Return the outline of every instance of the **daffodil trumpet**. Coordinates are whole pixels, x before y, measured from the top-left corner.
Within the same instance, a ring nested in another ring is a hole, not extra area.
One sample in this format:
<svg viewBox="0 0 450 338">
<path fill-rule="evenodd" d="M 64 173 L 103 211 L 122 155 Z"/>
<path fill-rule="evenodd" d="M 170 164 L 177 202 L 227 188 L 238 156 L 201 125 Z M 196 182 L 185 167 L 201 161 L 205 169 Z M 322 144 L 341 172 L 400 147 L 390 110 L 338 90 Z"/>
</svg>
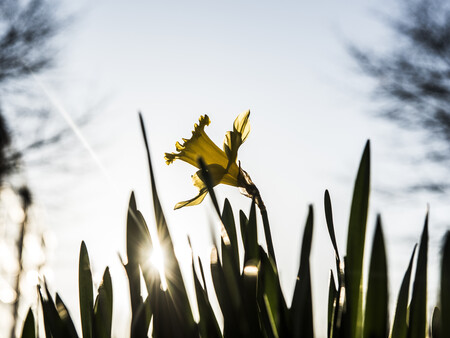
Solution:
<svg viewBox="0 0 450 338">
<path fill-rule="evenodd" d="M 209 125 L 211 121 L 207 115 L 200 116 L 199 123 L 194 124 L 194 128 L 190 139 L 182 139 L 183 143 L 175 142 L 176 152 L 169 153 L 165 153 L 165 160 L 168 165 L 177 159 L 181 160 L 192 165 L 199 170 L 192 177 L 192 181 L 194 185 L 199 191 L 198 195 L 188 200 L 180 202 L 175 205 L 174 209 L 200 204 L 208 193 L 208 189 L 199 159 L 201 159 L 209 176 L 209 184 L 211 188 L 219 184 L 225 184 L 238 187 L 241 193 L 245 196 L 254 199 L 261 212 L 269 252 L 269 256 L 275 259 L 266 209 L 259 192 L 257 188 L 246 171 L 241 168 L 240 162 L 237 163 L 237 158 L 238 150 L 242 144 L 247 138 L 250 132 L 250 124 L 249 120 L 250 112 L 249 110 L 240 114 L 235 120 L 233 126 L 233 130 L 226 133 L 222 150 L 213 142 L 205 132 L 205 127 Z"/>
</svg>

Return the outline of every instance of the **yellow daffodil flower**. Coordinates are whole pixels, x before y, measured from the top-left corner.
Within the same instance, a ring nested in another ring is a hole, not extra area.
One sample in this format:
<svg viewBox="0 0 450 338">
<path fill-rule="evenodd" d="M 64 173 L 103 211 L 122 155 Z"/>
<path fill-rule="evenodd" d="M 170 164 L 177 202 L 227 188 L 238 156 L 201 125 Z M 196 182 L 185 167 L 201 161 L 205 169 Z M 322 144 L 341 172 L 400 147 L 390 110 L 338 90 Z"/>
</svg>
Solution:
<svg viewBox="0 0 450 338">
<path fill-rule="evenodd" d="M 211 176 L 213 186 L 220 184 L 225 184 L 238 187 L 243 187 L 243 170 L 236 164 L 238 150 L 241 145 L 249 135 L 250 129 L 249 116 L 251 111 L 247 111 L 240 114 L 234 122 L 233 131 L 228 131 L 225 136 L 223 151 L 211 140 L 203 129 L 211 123 L 208 115 L 200 116 L 199 123 L 194 125 L 194 130 L 190 139 L 182 139 L 184 144 L 176 143 L 176 153 L 165 153 L 165 159 L 167 164 L 171 164 L 175 159 L 179 159 L 188 163 L 200 169 L 200 167 L 198 161 L 200 157 L 203 159 Z M 174 208 L 177 209 L 186 206 L 196 205 L 202 202 L 208 191 L 200 170 L 198 170 L 192 177 L 193 184 L 198 188 L 199 194 L 195 197 L 189 200 L 177 203 Z"/>
</svg>

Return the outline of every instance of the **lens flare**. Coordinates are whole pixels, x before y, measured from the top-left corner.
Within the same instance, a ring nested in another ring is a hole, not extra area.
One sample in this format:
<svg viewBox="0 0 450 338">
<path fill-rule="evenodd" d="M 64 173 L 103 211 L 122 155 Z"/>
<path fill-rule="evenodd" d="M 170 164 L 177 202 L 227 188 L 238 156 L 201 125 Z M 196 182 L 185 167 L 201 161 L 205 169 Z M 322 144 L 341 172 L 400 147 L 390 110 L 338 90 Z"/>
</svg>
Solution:
<svg viewBox="0 0 450 338">
<path fill-rule="evenodd" d="M 157 247 L 155 246 L 150 254 L 149 259 L 150 263 L 159 273 L 161 281 L 161 286 L 164 291 L 167 290 L 167 283 L 165 275 L 165 262 L 163 249 L 161 247 Z"/>
<path fill-rule="evenodd" d="M 7 286 L 3 286 L 5 287 L 0 288 L 0 302 L 7 304 L 12 304 L 16 299 L 17 295 L 15 291 L 11 288 Z"/>
<path fill-rule="evenodd" d="M 247 265 L 249 266 L 245 266 L 244 270 L 244 274 L 248 276 L 255 277 L 258 275 L 258 271 L 259 271 L 257 266 L 251 265 Z"/>
</svg>

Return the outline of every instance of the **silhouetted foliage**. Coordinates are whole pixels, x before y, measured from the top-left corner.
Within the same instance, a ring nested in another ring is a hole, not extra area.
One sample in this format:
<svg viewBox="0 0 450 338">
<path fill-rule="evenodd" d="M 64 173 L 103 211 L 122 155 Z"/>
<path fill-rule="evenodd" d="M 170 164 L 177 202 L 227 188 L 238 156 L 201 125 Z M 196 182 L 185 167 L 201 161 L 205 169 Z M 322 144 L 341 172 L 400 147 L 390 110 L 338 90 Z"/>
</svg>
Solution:
<svg viewBox="0 0 450 338">
<path fill-rule="evenodd" d="M 6 93 L 10 93 L 15 84 L 27 80 L 34 74 L 38 74 L 49 68 L 54 60 L 54 52 L 50 45 L 52 39 L 59 30 L 61 23 L 56 17 L 49 1 L 41 0 L 18 1 L 14 0 L 1 0 L 0 5 L 0 137 L 0 184 L 4 181 L 7 175 L 15 173 L 20 167 L 21 157 L 24 152 L 41 147 L 45 144 L 59 140 L 53 136 L 49 137 L 54 141 L 40 139 L 36 140 L 31 138 L 29 145 L 22 149 L 18 149 L 13 146 L 12 137 L 14 131 L 9 128 L 9 121 L 12 117 L 2 109 L 7 99 Z M 44 124 L 47 114 L 41 110 L 31 108 L 32 113 Z"/>
<path fill-rule="evenodd" d="M 16 0 L 2 0 L 0 3 L 0 24 L 4 27 L 1 31 L 0 40 L 0 84 L 2 85 L 9 80 L 15 80 L 29 76 L 30 72 L 40 72 L 50 66 L 53 60 L 53 55 L 52 51 L 49 47 L 49 42 L 58 30 L 58 22 L 52 13 L 52 9 L 47 1 L 41 0 L 31 0 L 24 3 Z"/>
<path fill-rule="evenodd" d="M 20 182 L 14 181 L 14 177 L 21 174 L 21 169 L 24 155 L 50 144 L 59 142 L 67 132 L 67 128 L 61 127 L 52 134 L 48 135 L 41 135 L 50 115 L 48 111 L 38 108 L 35 101 L 27 99 L 25 111 L 17 111 L 14 100 L 19 101 L 24 98 L 23 84 L 52 66 L 55 54 L 51 46 L 52 38 L 59 32 L 62 22 L 55 17 L 53 4 L 46 0 L 30 0 L 26 1 L 8 0 L 0 0 L 0 189 L 7 185 L 11 187 L 22 202 L 21 207 L 25 215 L 19 226 L 19 235 L 14 239 L 18 270 L 14 275 L 11 287 L 15 293 L 15 297 L 11 305 L 12 319 L 10 336 L 15 337 L 22 291 L 21 282 L 22 277 L 27 268 L 23 265 L 24 239 L 28 231 L 28 210 L 32 203 L 32 195 L 27 186 Z M 30 122 L 34 130 L 31 134 L 29 129 L 24 134 L 23 130 L 28 128 Z M 10 95 L 20 91 L 19 97 Z M 14 140 L 20 138 L 20 147 Z"/>
<path fill-rule="evenodd" d="M 353 45 L 349 48 L 351 54 L 361 67 L 362 71 L 377 81 L 375 96 L 385 104 L 380 112 L 382 116 L 392 120 L 404 128 L 424 130 L 431 142 L 427 157 L 439 163 L 447 163 L 450 158 L 450 2 L 441 0 L 400 1 L 401 17 L 387 20 L 395 34 L 395 41 L 386 53 L 380 53 Z M 445 190 L 445 184 L 437 188 L 434 182 L 428 190 L 435 191 Z M 420 187 L 428 189 L 428 183 Z"/>
<path fill-rule="evenodd" d="M 2 185 L 5 177 L 10 174 L 16 170 L 18 166 L 18 162 L 20 158 L 20 154 L 12 149 L 11 144 L 11 138 L 10 131 L 8 127 L 4 117 L 0 112 L 0 186 Z"/>
</svg>

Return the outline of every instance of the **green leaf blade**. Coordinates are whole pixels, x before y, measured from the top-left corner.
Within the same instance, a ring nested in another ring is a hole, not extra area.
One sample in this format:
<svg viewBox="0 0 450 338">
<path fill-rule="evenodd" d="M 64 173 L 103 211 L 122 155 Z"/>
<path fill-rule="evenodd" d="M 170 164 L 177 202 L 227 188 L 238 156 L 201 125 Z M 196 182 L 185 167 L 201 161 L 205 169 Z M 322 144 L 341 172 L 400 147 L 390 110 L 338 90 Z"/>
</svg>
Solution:
<svg viewBox="0 0 450 338">
<path fill-rule="evenodd" d="M 234 276 L 227 276 L 218 257 L 217 248 L 213 248 L 211 255 L 211 261 L 210 265 L 212 278 L 216 295 L 224 318 L 224 335 L 230 337 L 247 336 L 249 332 L 248 324 L 246 320 L 240 320 L 240 314 L 245 318 L 245 313 L 243 313 L 242 296 L 240 289 L 233 277 Z"/>
<path fill-rule="evenodd" d="M 92 338 L 93 318 L 93 291 L 92 276 L 90 266 L 89 258 L 86 246 L 83 240 L 80 250 L 79 263 L 79 301 L 80 307 L 81 319 L 83 338 Z"/>
<path fill-rule="evenodd" d="M 441 318 L 446 319 L 442 321 L 442 337 L 450 337 L 450 320 L 447 319 L 450 318 L 450 232 L 448 231 L 445 236 L 443 249 L 442 253 L 441 278 L 441 293 L 440 297 L 441 309 Z"/>
<path fill-rule="evenodd" d="M 246 239 L 245 249 L 244 264 L 250 260 L 259 260 L 259 249 L 257 232 L 256 213 L 256 205 L 253 199 L 251 206 L 249 218 L 244 230 L 245 232 L 245 241 Z"/>
<path fill-rule="evenodd" d="M 111 277 L 109 272 L 109 268 L 107 267 L 104 272 L 102 282 L 98 290 L 98 294 L 96 303 L 94 309 L 94 328 L 95 336 L 101 338 L 107 338 L 111 337 L 112 320 L 113 306 L 113 297 L 112 284 Z"/>
<path fill-rule="evenodd" d="M 362 325 L 362 303 L 361 298 L 362 290 L 361 286 L 362 280 L 362 269 L 364 252 L 366 229 L 370 187 L 370 141 L 367 141 L 361 160 L 355 183 L 352 201 L 347 241 L 346 278 L 347 310 L 349 315 L 350 333 L 350 338 L 356 338 L 360 336 Z"/>
<path fill-rule="evenodd" d="M 258 301 L 262 311 L 263 319 L 269 321 L 264 324 L 270 336 L 270 333 L 275 336 L 287 336 L 291 330 L 289 326 L 289 313 L 284 296 L 282 291 L 276 264 L 266 253 L 260 245 L 260 270 L 258 282 Z"/>
<path fill-rule="evenodd" d="M 73 321 L 66 306 L 60 297 L 58 293 L 56 293 L 55 302 L 56 308 L 59 316 L 63 325 L 66 337 L 75 338 L 79 337 L 78 336 Z"/>
<path fill-rule="evenodd" d="M 23 325 L 21 337 L 24 338 L 36 338 L 35 322 L 33 313 L 30 307 Z"/>
<path fill-rule="evenodd" d="M 431 338 L 440 338 L 444 337 L 442 334 L 442 318 L 440 309 L 436 306 L 434 309 L 432 317 L 431 332 Z"/>
<path fill-rule="evenodd" d="M 404 275 L 400 289 L 397 301 L 393 325 L 391 333 L 391 338 L 407 338 L 407 322 L 408 308 L 409 290 L 411 275 L 413 261 L 417 245 L 416 245 L 413 250 L 409 263 L 408 267 Z"/>
<path fill-rule="evenodd" d="M 331 199 L 328 190 L 326 190 L 324 196 L 324 204 L 326 220 L 329 236 L 330 238 L 335 252 L 336 260 L 340 261 L 340 258 L 336 239 L 335 234 L 333 218 Z"/>
<path fill-rule="evenodd" d="M 328 299 L 328 313 L 327 317 L 328 321 L 327 333 L 327 337 L 332 337 L 333 333 L 334 320 L 335 320 L 334 316 L 336 307 L 337 305 L 337 299 L 338 293 L 334 279 L 333 273 L 331 269 L 330 274 L 329 284 Z"/>
<path fill-rule="evenodd" d="M 409 314 L 408 338 L 425 338 L 427 331 L 427 269 L 428 247 L 428 213 L 427 213 L 424 227 L 421 238 L 419 249 L 415 276 Z"/>
<path fill-rule="evenodd" d="M 300 260 L 300 264 L 298 272 L 296 285 L 294 290 L 294 294 L 291 309 L 292 333 L 293 337 L 311 338 L 314 337 L 313 318 L 312 304 L 311 285 L 310 265 L 309 261 L 312 243 L 313 225 L 313 209 L 310 205 L 303 237 Z"/>
<path fill-rule="evenodd" d="M 194 280 L 194 285 L 195 289 L 198 308 L 200 317 L 199 326 L 199 332 L 202 337 L 216 337 L 218 338 L 222 336 L 220 330 L 219 326 L 208 297 L 206 290 L 202 286 L 195 270 L 193 262 L 192 263 L 192 268 Z"/>
<path fill-rule="evenodd" d="M 225 228 L 227 232 L 232 250 L 232 254 L 234 261 L 235 266 L 239 267 L 239 261 L 238 242 L 237 237 L 236 226 L 232 209 L 231 205 L 228 199 L 225 199 L 224 205 L 222 213 L 222 221 Z"/>
<path fill-rule="evenodd" d="M 378 215 L 372 250 L 369 272 L 369 276 L 368 287 L 366 297 L 366 305 L 364 323 L 364 338 L 387 337 L 389 332 L 388 315 L 388 289 L 387 266 L 386 254 L 380 216 Z"/>
</svg>

